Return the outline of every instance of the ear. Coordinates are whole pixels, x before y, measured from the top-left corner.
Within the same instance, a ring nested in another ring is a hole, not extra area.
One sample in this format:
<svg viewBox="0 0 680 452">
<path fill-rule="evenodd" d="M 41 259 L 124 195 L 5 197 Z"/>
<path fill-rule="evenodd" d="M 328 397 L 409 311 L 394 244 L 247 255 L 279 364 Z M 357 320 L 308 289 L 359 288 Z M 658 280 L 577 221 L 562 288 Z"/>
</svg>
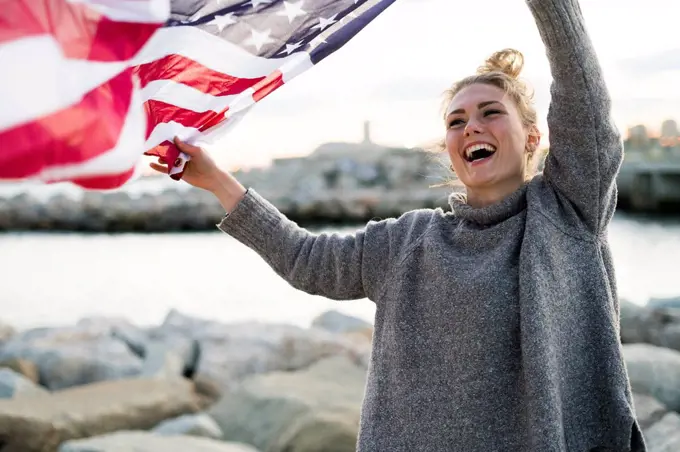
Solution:
<svg viewBox="0 0 680 452">
<path fill-rule="evenodd" d="M 527 139 L 527 149 L 532 152 L 537 150 L 540 145 L 540 141 L 541 137 L 540 133 L 536 125 L 532 125 L 529 132 Z"/>
</svg>

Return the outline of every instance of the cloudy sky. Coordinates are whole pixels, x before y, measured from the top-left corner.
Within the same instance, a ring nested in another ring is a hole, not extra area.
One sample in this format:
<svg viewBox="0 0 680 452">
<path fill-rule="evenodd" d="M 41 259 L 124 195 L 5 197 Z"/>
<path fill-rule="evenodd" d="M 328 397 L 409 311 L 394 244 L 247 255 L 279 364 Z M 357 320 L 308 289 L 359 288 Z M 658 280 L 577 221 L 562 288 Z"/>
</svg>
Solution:
<svg viewBox="0 0 680 452">
<path fill-rule="evenodd" d="M 524 0 L 485 0 L 481 2 L 454 0 L 399 0 L 347 45 L 264 100 L 233 130 L 223 145 L 210 151 L 227 167 L 264 165 L 272 158 L 308 154 L 325 141 L 357 141 L 361 139 L 363 120 L 371 120 L 374 141 L 390 145 L 418 145 L 441 137 L 443 127 L 438 116 L 442 91 L 453 81 L 470 74 L 493 52 L 509 46 L 524 52 L 526 61 L 524 76 L 536 90 L 536 102 L 544 131 L 549 98 L 550 73 L 542 42 Z M 659 130 L 662 119 L 680 119 L 680 40 L 676 32 L 680 3 L 672 0 L 580 0 L 592 39 L 597 49 L 613 97 L 616 122 L 624 132 L 631 125 L 644 123 L 653 131 Z"/>
</svg>

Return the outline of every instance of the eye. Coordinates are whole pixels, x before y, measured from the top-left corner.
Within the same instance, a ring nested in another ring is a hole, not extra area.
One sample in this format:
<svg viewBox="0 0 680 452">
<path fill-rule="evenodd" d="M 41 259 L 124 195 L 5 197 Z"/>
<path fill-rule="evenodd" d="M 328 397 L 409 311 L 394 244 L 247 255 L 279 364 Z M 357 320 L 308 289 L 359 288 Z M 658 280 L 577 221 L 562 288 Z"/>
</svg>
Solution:
<svg viewBox="0 0 680 452">
<path fill-rule="evenodd" d="M 495 109 L 489 109 L 491 110 L 487 110 L 484 112 L 484 116 L 489 116 L 493 114 L 499 114 L 503 113 L 499 110 Z"/>
<path fill-rule="evenodd" d="M 458 118 L 459 119 L 454 119 L 450 121 L 449 120 L 448 126 L 449 128 L 457 126 L 463 124 L 464 122 L 462 119 Z"/>
</svg>

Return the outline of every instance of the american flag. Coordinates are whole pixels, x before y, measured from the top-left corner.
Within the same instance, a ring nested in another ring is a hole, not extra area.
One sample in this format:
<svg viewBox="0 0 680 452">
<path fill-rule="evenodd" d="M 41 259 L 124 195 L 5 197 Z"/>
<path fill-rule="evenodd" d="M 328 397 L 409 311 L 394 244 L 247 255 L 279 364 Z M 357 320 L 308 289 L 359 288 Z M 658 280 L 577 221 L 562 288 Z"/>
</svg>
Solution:
<svg viewBox="0 0 680 452">
<path fill-rule="evenodd" d="M 162 157 L 170 164 L 170 177 L 180 179 L 187 159 L 172 143 L 174 135 L 196 145 L 214 145 L 243 117 L 254 104 L 336 51 L 396 0 L 0 0 L 0 129 L 0 179 L 38 180 L 48 182 L 70 181 L 88 189 L 108 189 L 120 187 L 133 177 L 143 154 Z"/>
</svg>

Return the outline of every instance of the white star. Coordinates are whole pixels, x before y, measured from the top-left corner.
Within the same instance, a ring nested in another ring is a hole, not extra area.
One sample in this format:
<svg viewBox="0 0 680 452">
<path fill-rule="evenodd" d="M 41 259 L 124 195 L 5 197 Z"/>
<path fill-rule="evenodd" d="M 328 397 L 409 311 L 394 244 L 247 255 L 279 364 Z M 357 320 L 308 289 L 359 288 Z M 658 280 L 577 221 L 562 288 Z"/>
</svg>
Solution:
<svg viewBox="0 0 680 452">
<path fill-rule="evenodd" d="M 307 14 L 307 12 L 301 9 L 304 0 L 301 0 L 295 3 L 286 1 L 283 2 L 284 4 L 285 11 L 279 11 L 276 15 L 283 16 L 287 16 L 290 24 L 295 18 L 299 16 L 303 16 Z"/>
<path fill-rule="evenodd" d="M 215 16 L 213 20 L 207 23 L 212 24 L 217 26 L 219 32 L 222 32 L 225 27 L 232 24 L 235 24 L 236 22 L 233 17 L 233 13 L 229 13 L 222 16 Z"/>
<path fill-rule="evenodd" d="M 252 29 L 251 32 L 251 37 L 247 39 L 244 43 L 246 44 L 253 45 L 256 49 L 259 52 L 263 45 L 270 43 L 275 42 L 274 40 L 270 38 L 271 31 L 272 30 L 268 29 L 262 32 Z"/>
<path fill-rule="evenodd" d="M 336 22 L 338 21 L 334 18 L 336 18 L 337 14 L 334 14 L 334 15 L 327 19 L 322 17 L 319 18 L 319 24 L 318 24 L 311 28 L 318 28 L 322 31 L 327 27 L 331 25 Z"/>
<path fill-rule="evenodd" d="M 255 8 L 261 4 L 267 4 L 271 3 L 272 0 L 250 0 L 250 3 L 253 8 Z"/>
<path fill-rule="evenodd" d="M 286 44 L 286 49 L 281 52 L 284 53 L 284 52 L 288 55 L 289 55 L 298 48 L 302 46 L 302 41 L 292 44 Z"/>
</svg>

